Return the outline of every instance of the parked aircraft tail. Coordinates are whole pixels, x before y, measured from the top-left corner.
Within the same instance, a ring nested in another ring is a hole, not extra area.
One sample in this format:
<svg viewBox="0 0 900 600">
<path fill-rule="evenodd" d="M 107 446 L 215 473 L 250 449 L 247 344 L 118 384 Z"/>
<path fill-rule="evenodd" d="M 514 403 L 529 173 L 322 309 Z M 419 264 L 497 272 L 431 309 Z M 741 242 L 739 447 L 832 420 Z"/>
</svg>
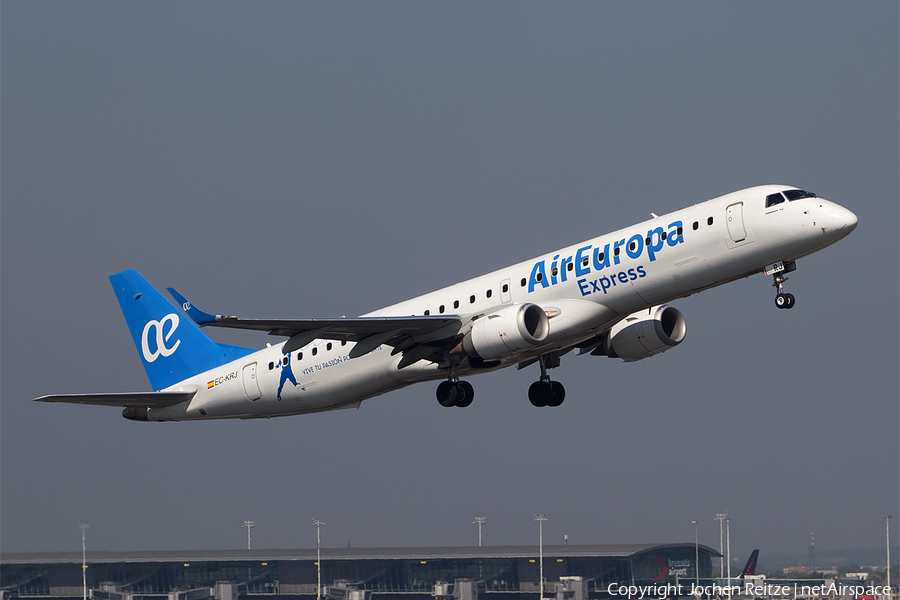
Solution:
<svg viewBox="0 0 900 600">
<path fill-rule="evenodd" d="M 755 548 L 752 552 L 740 576 L 741 580 L 746 576 L 751 576 L 755 575 L 759 550 Z"/>
<path fill-rule="evenodd" d="M 141 274 L 133 269 L 110 276 L 110 280 L 151 384 L 154 391 L 164 389 L 188 378 L 251 353 L 251 349 L 215 343 L 207 336 L 189 319 L 183 317 L 178 308 L 150 284 Z"/>
</svg>

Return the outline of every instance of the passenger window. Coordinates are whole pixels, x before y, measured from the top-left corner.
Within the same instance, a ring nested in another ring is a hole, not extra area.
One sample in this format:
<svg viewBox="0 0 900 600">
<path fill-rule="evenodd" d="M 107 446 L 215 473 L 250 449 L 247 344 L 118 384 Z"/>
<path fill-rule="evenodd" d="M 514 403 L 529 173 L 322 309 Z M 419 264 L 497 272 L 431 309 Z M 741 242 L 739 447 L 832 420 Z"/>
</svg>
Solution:
<svg viewBox="0 0 900 600">
<path fill-rule="evenodd" d="M 341 345 L 344 346 L 346 346 L 346 340 L 342 340 L 344 341 L 341 341 Z"/>
<path fill-rule="evenodd" d="M 329 352 L 332 348 L 332 343 L 330 342 L 328 342 L 326 346 L 326 348 Z"/>
<path fill-rule="evenodd" d="M 274 368 L 274 362 L 269 362 L 268 365 L 269 370 L 273 370 Z"/>
<path fill-rule="evenodd" d="M 475 295 L 470 295 L 470 300 L 469 298 L 470 304 L 472 304 L 474 303 L 476 298 Z"/>
<path fill-rule="evenodd" d="M 697 230 L 699 226 L 699 224 L 696 220 L 694 223 L 693 221 L 693 230 Z"/>
<path fill-rule="evenodd" d="M 526 285 L 526 279 L 524 278 L 522 278 L 520 283 L 521 287 L 525 287 Z"/>
<path fill-rule="evenodd" d="M 683 231 L 683 229 L 682 227 L 678 227 L 676 231 L 677 235 L 682 235 Z"/>
<path fill-rule="evenodd" d="M 439 311 L 442 315 L 445 311 L 445 307 L 444 305 L 440 305 L 439 310 Z"/>
<path fill-rule="evenodd" d="M 629 245 L 629 250 L 633 252 L 636 248 L 636 242 L 632 241 Z"/>
<path fill-rule="evenodd" d="M 297 356 L 297 360 L 299 361 L 302 360 L 303 356 L 303 353 L 301 352 L 299 352 Z"/>
<path fill-rule="evenodd" d="M 572 264 L 571 262 L 567 264 L 567 269 L 568 271 L 572 271 L 574 269 L 573 262 Z"/>
<path fill-rule="evenodd" d="M 503 284 L 502 288 L 502 292 L 506 294 L 509 290 L 509 288 L 508 284 Z"/>
<path fill-rule="evenodd" d="M 491 298 L 492 294 L 492 290 L 491 289 L 487 289 L 485 294 L 487 298 Z M 508 286 L 504 285 L 504 289 L 505 288 Z"/>
<path fill-rule="evenodd" d="M 314 356 L 317 355 L 317 347 L 313 347 L 312 352 L 312 353 Z"/>
<path fill-rule="evenodd" d="M 605 253 L 604 252 L 600 252 L 598 255 L 598 258 L 600 262 L 603 262 L 605 257 Z"/>
<path fill-rule="evenodd" d="M 785 200 L 784 196 L 780 193 L 776 193 L 770 195 L 766 197 L 766 206 L 767 208 L 784 202 Z"/>
<path fill-rule="evenodd" d="M 558 273 L 558 268 L 554 267 L 551 271 L 551 276 L 556 277 Z"/>
<path fill-rule="evenodd" d="M 284 356 L 282 360 L 282 363 L 284 366 L 288 365 L 289 361 L 289 357 L 288 356 Z"/>
<path fill-rule="evenodd" d="M 650 246 L 652 241 L 651 237 L 648 236 L 645 240 L 645 244 L 648 246 Z"/>
<path fill-rule="evenodd" d="M 454 302 L 454 309 L 457 309 L 459 306 L 459 302 L 460 301 L 456 300 Z"/>
<path fill-rule="evenodd" d="M 425 316 L 429 316 L 430 314 L 430 310 L 425 310 L 424 313 Z"/>
<path fill-rule="evenodd" d="M 660 239 L 662 240 L 666 240 L 667 236 L 667 234 L 666 232 L 662 232 L 660 235 Z"/>
<path fill-rule="evenodd" d="M 708 226 L 711 226 L 713 223 L 713 217 L 709 216 L 711 217 L 708 217 L 707 222 Z"/>
<path fill-rule="evenodd" d="M 539 272 L 538 272 L 535 277 L 536 281 L 540 282 L 543 278 L 543 274 Z"/>
<path fill-rule="evenodd" d="M 619 247 L 615 247 L 614 251 L 614 255 L 617 256 L 620 254 L 620 249 Z"/>
<path fill-rule="evenodd" d="M 582 265 L 585 267 L 587 267 L 589 262 L 589 260 L 586 256 L 582 261 Z"/>
</svg>

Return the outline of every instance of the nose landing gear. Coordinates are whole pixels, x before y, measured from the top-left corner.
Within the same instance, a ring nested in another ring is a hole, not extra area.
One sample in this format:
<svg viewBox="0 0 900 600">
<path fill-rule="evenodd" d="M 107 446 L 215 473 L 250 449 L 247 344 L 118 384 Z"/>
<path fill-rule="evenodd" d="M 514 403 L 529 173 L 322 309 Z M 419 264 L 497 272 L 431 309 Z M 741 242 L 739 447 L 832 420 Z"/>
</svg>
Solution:
<svg viewBox="0 0 900 600">
<path fill-rule="evenodd" d="M 789 278 L 784 274 L 796 270 L 796 264 L 793 260 L 775 263 L 766 267 L 764 271 L 767 275 L 771 274 L 773 277 L 773 282 L 772 286 L 776 288 L 775 304 L 778 309 L 791 309 L 795 304 L 795 298 L 792 294 L 783 292 L 783 284 Z"/>
</svg>

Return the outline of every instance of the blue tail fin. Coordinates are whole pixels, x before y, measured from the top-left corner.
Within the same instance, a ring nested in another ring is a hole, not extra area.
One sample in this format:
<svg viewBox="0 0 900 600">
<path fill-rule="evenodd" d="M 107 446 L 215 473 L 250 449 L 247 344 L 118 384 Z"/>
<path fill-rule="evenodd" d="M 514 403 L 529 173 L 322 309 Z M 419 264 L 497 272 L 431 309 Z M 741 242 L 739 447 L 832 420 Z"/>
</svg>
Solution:
<svg viewBox="0 0 900 600">
<path fill-rule="evenodd" d="M 759 551 L 757 548 L 751 554 L 745 567 L 740 576 L 741 580 L 746 576 L 751 576 L 755 575 L 756 568 Z"/>
<path fill-rule="evenodd" d="M 182 316 L 177 307 L 152 286 L 141 274 L 133 269 L 110 276 L 110 280 L 151 384 L 154 391 L 164 389 L 188 378 L 253 352 L 249 349 L 215 343 L 207 336 L 189 319 Z"/>
</svg>

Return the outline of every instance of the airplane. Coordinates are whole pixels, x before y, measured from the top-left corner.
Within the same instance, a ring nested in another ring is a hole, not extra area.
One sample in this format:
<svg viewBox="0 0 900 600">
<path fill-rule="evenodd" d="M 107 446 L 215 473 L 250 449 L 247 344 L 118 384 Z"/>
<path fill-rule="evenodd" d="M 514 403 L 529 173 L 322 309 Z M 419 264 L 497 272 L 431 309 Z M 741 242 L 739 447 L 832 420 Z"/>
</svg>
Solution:
<svg viewBox="0 0 900 600">
<path fill-rule="evenodd" d="M 138 421 L 177 421 L 231 418 L 264 418 L 360 407 L 362 401 L 419 382 L 440 380 L 435 396 L 444 407 L 466 407 L 474 400 L 474 387 L 462 377 L 514 366 L 520 369 L 536 363 L 541 374 L 528 390 L 529 401 L 536 407 L 557 407 L 565 400 L 565 387 L 547 374 L 565 354 L 605 356 L 631 363 L 675 348 L 686 338 L 685 316 L 668 302 L 759 273 L 771 276 L 778 309 L 792 309 L 796 298 L 783 290 L 786 274 L 796 269 L 796 261 L 839 241 L 855 229 L 858 219 L 852 212 L 813 193 L 789 185 L 764 185 L 738 191 L 648 220 L 355 318 L 246 319 L 203 312 L 172 288 L 167 288 L 177 307 L 133 269 L 109 277 L 149 379 L 153 392 L 47 395 L 35 401 L 124 407 L 123 417 Z M 217 327 L 263 331 L 288 339 L 260 350 L 214 343 L 200 328 Z"/>
</svg>

